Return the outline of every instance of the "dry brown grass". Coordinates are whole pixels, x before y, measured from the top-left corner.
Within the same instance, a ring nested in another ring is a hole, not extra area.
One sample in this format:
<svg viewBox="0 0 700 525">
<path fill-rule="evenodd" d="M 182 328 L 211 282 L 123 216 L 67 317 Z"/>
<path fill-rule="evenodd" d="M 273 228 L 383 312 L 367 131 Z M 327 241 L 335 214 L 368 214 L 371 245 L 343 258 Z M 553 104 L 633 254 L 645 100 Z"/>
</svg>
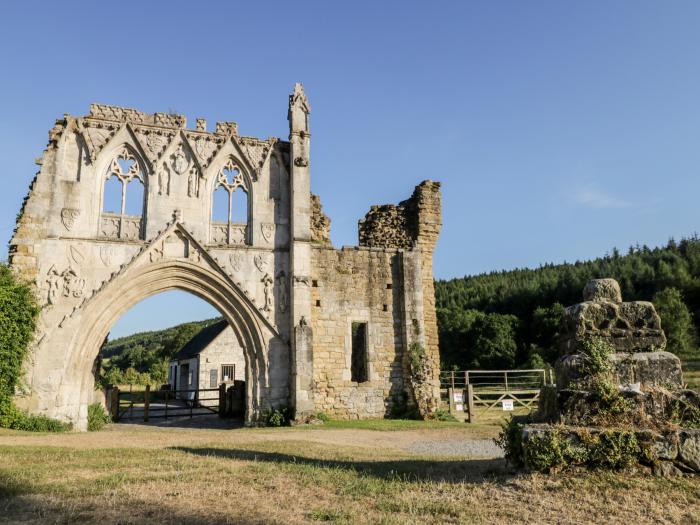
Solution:
<svg viewBox="0 0 700 525">
<path fill-rule="evenodd" d="M 130 523 L 352 523 L 700 523 L 700 480 L 696 479 L 665 480 L 620 474 L 585 474 L 560 476 L 518 475 L 508 470 L 501 460 L 415 456 L 407 450 L 415 441 L 481 437 L 497 434 L 497 426 L 433 425 L 410 425 L 404 430 L 380 430 L 342 428 L 231 430 L 169 429 L 116 425 L 103 432 L 87 434 L 37 435 L 0 430 L 0 521 L 14 523 L 71 523 L 75 522 Z"/>
</svg>

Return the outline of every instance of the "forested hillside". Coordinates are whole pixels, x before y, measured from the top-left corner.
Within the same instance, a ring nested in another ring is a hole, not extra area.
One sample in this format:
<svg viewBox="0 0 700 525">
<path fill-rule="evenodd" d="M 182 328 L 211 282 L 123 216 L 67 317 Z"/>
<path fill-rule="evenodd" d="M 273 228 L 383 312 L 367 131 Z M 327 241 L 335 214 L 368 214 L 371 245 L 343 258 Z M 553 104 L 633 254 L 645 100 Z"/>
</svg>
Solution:
<svg viewBox="0 0 700 525">
<path fill-rule="evenodd" d="M 212 319 L 181 324 L 162 330 L 138 333 L 108 341 L 103 346 L 100 353 L 102 359 L 101 377 L 104 384 L 124 384 L 161 384 L 167 382 L 167 365 L 171 357 L 188 341 L 203 328 L 220 320 L 220 317 Z"/>
<path fill-rule="evenodd" d="M 700 240 L 696 235 L 678 242 L 672 240 L 664 247 L 651 249 L 645 246 L 632 247 L 625 256 L 614 250 L 610 255 L 590 261 L 570 264 L 546 265 L 537 269 L 519 269 L 435 282 L 442 368 L 506 368 L 522 366 L 539 366 L 555 361 L 557 354 L 556 342 L 559 324 L 564 307 L 581 301 L 583 288 L 588 279 L 612 277 L 619 281 L 624 300 L 653 300 L 668 338 L 668 350 L 685 357 L 698 357 L 697 338 L 700 316 Z"/>
</svg>

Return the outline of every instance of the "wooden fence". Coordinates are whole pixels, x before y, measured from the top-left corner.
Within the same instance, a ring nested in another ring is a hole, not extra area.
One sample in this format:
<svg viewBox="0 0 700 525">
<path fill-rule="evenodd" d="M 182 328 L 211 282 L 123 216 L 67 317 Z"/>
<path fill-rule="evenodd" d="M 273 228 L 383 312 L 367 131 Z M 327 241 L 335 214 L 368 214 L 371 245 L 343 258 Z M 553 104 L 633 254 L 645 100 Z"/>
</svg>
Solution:
<svg viewBox="0 0 700 525">
<path fill-rule="evenodd" d="M 530 410 L 536 407 L 542 386 L 553 383 L 553 371 L 541 369 L 529 370 L 477 370 L 441 372 L 441 391 L 447 397 L 450 413 L 457 415 L 465 415 L 469 422 L 473 422 L 493 410 L 506 411 L 522 408 Z"/>
</svg>

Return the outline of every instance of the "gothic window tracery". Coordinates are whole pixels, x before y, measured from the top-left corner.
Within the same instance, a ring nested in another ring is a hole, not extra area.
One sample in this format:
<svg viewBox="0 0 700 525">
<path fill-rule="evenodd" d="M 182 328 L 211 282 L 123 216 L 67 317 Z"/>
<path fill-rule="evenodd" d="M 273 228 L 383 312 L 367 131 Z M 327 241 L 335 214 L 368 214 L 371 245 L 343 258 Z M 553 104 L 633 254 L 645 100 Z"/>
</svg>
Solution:
<svg viewBox="0 0 700 525">
<path fill-rule="evenodd" d="M 215 184 L 212 205 L 212 242 L 216 244 L 244 244 L 248 243 L 249 208 L 248 204 L 249 192 L 248 184 L 241 169 L 233 159 L 229 159 L 219 172 Z"/>
<path fill-rule="evenodd" d="M 146 179 L 140 160 L 128 146 L 124 145 L 117 152 L 112 159 L 105 175 L 103 186 L 103 200 L 100 227 L 100 235 L 107 237 L 125 239 L 137 239 L 142 238 L 142 222 L 144 206 L 145 184 Z"/>
</svg>

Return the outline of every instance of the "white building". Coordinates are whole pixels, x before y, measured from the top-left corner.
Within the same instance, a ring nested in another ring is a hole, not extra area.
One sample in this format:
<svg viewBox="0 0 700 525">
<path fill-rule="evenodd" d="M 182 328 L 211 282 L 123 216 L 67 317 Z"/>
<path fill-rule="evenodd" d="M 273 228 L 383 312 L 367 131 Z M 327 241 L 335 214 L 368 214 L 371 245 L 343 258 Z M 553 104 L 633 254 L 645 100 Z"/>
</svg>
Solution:
<svg viewBox="0 0 700 525">
<path fill-rule="evenodd" d="M 193 390 L 218 388 L 221 383 L 231 383 L 235 380 L 245 380 L 245 364 L 244 353 L 232 329 L 224 319 L 202 329 L 179 350 L 173 357 L 169 365 L 168 376 L 168 382 L 172 390 Z M 198 397 L 205 398 L 212 398 L 217 396 L 212 392 L 206 392 Z M 194 399 L 194 391 L 178 396 L 189 399 Z"/>
</svg>

